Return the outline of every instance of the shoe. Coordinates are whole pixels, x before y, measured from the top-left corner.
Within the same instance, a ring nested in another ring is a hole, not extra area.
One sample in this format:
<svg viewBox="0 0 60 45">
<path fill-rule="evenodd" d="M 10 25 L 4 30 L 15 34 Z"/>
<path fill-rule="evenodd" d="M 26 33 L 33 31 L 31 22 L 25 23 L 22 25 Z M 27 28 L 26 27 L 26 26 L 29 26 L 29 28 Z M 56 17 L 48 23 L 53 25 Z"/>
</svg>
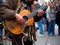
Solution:
<svg viewBox="0 0 60 45">
<path fill-rule="evenodd" d="M 54 36 L 56 35 L 51 35 Z"/>
<path fill-rule="evenodd" d="M 60 36 L 60 34 L 57 35 Z"/>
<path fill-rule="evenodd" d="M 39 29 L 37 26 L 36 31 Z"/>
<path fill-rule="evenodd" d="M 52 36 L 55 36 L 55 34 L 52 34 Z"/>
</svg>

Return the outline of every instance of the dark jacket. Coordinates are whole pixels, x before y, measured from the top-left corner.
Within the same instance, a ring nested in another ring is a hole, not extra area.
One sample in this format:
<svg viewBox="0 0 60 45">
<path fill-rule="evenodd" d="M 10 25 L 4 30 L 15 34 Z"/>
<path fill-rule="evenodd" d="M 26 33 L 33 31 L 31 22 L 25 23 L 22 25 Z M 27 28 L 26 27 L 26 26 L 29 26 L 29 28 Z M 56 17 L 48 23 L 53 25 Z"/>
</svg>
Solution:
<svg viewBox="0 0 60 45">
<path fill-rule="evenodd" d="M 38 4 L 34 7 L 37 9 L 41 9 L 45 11 L 44 12 L 46 11 L 47 7 L 47 5 L 45 6 L 40 6 L 40 4 Z M 46 17 L 45 13 L 41 16 L 39 18 L 38 16 L 34 16 L 34 21 L 37 22 L 43 17 Z"/>
<path fill-rule="evenodd" d="M 56 22 L 59 26 L 60 24 L 60 6 L 59 4 L 56 8 L 57 11 L 56 16 Z"/>
</svg>

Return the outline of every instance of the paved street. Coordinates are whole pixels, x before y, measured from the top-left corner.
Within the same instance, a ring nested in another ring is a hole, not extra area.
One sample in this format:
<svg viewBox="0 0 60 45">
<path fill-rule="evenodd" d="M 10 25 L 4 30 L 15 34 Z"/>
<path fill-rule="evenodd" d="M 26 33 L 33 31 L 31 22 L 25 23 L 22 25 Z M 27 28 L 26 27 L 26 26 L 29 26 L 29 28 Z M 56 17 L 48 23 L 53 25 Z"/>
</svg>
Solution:
<svg viewBox="0 0 60 45">
<path fill-rule="evenodd" d="M 35 45 L 60 45 L 60 36 L 56 35 L 58 34 L 57 26 L 54 28 L 56 29 L 55 32 L 55 36 L 48 36 L 48 33 L 46 31 L 44 35 L 46 36 L 39 36 L 39 31 L 36 32 L 37 38 L 37 42 L 35 42 Z"/>
</svg>

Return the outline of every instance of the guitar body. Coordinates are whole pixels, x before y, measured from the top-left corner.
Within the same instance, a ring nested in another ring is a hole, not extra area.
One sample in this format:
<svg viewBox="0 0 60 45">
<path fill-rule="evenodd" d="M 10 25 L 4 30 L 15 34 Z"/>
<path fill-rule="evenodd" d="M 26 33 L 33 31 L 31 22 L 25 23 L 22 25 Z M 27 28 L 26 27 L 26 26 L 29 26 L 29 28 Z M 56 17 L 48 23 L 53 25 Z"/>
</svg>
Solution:
<svg viewBox="0 0 60 45">
<path fill-rule="evenodd" d="M 31 13 L 30 12 L 29 10 L 24 10 L 20 12 L 20 15 L 23 16 L 27 16 Z M 32 18 L 28 19 L 27 24 L 28 25 L 32 25 L 34 21 L 34 20 L 33 16 Z"/>
<path fill-rule="evenodd" d="M 26 25 L 22 24 L 24 25 L 20 25 L 15 21 L 10 21 L 6 20 L 5 22 L 6 26 L 11 33 L 17 35 L 23 33 L 24 30 L 26 26 L 32 25 L 34 21 L 34 18 L 33 17 L 31 18 L 26 21 L 28 23 Z M 22 16 L 28 16 L 30 13 L 30 11 L 28 10 L 22 10 L 19 14 Z"/>
</svg>

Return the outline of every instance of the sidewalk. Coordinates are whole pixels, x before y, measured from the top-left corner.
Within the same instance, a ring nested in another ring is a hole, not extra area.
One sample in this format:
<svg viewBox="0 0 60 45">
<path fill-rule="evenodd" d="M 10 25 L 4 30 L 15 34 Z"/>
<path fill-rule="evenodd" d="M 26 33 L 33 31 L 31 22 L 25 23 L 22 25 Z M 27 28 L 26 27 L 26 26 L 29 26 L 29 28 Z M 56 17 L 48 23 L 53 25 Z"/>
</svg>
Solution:
<svg viewBox="0 0 60 45">
<path fill-rule="evenodd" d="M 37 42 L 35 42 L 35 45 L 60 45 L 60 36 L 57 35 L 57 34 L 57 30 L 58 32 L 57 27 L 55 27 L 56 29 L 55 34 L 56 32 L 56 35 L 54 36 L 48 36 L 48 32 L 45 32 L 44 36 L 45 34 L 45 36 L 40 37 L 42 36 L 38 36 L 39 32 L 38 34 L 38 30 L 36 33 L 37 37 L 36 35 L 37 39 Z"/>
</svg>

